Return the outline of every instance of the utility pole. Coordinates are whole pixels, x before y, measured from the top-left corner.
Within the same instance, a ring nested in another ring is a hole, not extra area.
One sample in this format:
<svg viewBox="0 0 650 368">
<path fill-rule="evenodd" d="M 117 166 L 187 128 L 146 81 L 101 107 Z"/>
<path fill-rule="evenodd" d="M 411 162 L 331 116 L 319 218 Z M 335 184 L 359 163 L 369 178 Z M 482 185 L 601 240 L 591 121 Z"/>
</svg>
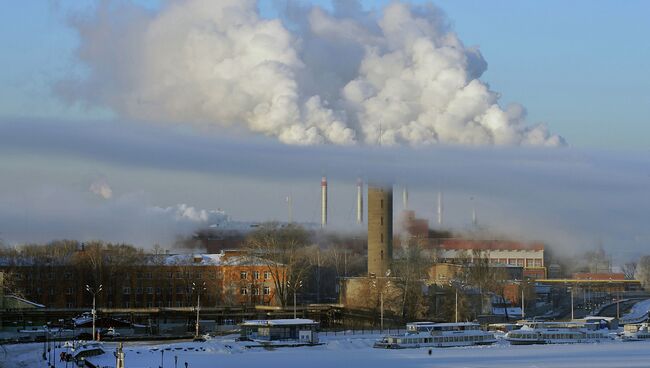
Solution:
<svg viewBox="0 0 650 368">
<path fill-rule="evenodd" d="M 86 289 L 88 292 L 92 294 L 93 298 L 92 315 L 92 327 L 93 341 L 97 341 L 96 330 L 96 294 L 102 291 L 102 286 L 101 283 L 96 291 L 88 285 L 86 285 Z"/>
</svg>

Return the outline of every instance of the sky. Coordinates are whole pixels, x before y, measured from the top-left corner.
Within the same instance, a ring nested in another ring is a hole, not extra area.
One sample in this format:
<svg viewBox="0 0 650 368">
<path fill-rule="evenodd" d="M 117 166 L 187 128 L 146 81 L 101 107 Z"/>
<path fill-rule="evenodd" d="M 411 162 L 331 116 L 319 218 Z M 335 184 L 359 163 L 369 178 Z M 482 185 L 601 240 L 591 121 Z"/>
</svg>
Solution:
<svg viewBox="0 0 650 368">
<path fill-rule="evenodd" d="M 432 9 L 423 1 L 402 2 L 404 8 L 385 1 L 361 1 L 359 9 L 344 1 L 295 2 L 263 0 L 228 16 L 210 26 L 226 30 L 212 33 L 201 8 L 175 4 L 164 6 L 155 1 L 107 2 L 61 0 L 13 2 L 0 15 L 0 168 L 0 239 L 9 243 L 66 238 L 130 241 L 144 246 L 166 243 L 204 223 L 200 211 L 222 209 L 234 219 L 259 221 L 287 219 L 286 195 L 292 195 L 296 219 L 317 223 L 320 175 L 330 178 L 331 223 L 334 228 L 354 230 L 354 185 L 357 177 L 396 183 L 396 209 L 402 185 L 409 187 L 412 208 L 433 221 L 437 191 L 444 191 L 446 227 L 468 230 L 472 206 L 477 209 L 480 225 L 498 236 L 528 240 L 540 240 L 564 249 L 592 249 L 602 245 L 622 261 L 650 251 L 650 234 L 645 225 L 650 205 L 649 143 L 650 86 L 650 26 L 643 18 L 650 8 L 646 1 L 437 1 Z M 459 122 L 444 111 L 474 111 L 472 129 L 458 129 Z M 442 81 L 429 89 L 419 81 L 435 71 Z M 414 43 L 411 32 L 421 32 L 437 48 L 432 51 L 427 43 Z M 427 61 L 423 65 L 400 64 L 404 54 Z M 222 55 L 233 56 L 225 77 L 220 73 Z M 401 16 L 420 23 L 416 31 L 403 25 Z M 441 72 L 433 66 L 438 62 L 448 66 Z"/>
</svg>

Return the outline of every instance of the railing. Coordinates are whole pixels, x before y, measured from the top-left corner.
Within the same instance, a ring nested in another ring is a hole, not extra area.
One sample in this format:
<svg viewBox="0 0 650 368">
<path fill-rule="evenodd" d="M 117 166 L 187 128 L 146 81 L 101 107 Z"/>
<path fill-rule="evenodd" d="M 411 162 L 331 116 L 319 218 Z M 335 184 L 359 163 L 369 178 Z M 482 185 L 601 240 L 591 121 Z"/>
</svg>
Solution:
<svg viewBox="0 0 650 368">
<path fill-rule="evenodd" d="M 404 334 L 406 331 L 406 329 L 394 328 L 385 328 L 383 331 L 379 329 L 363 329 L 331 329 L 321 330 L 318 332 L 320 336 L 334 336 L 357 335 L 365 335 L 374 334 L 387 335 L 391 334 L 393 335 L 400 334 Z"/>
</svg>

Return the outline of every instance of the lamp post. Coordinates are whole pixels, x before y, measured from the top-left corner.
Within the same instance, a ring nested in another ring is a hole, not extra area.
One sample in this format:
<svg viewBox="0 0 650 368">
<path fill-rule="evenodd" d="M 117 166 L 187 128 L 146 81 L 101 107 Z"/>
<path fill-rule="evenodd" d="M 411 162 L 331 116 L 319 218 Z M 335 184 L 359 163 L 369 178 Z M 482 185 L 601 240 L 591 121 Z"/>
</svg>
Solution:
<svg viewBox="0 0 650 368">
<path fill-rule="evenodd" d="M 390 281 L 386 281 L 386 283 L 379 289 L 380 297 L 380 329 L 381 333 L 383 333 L 384 325 L 384 288 L 390 286 Z M 385 275 L 387 279 L 391 273 L 391 269 L 387 270 Z M 376 280 L 373 280 L 372 286 L 377 289 L 377 285 Z"/>
<path fill-rule="evenodd" d="M 573 288 L 571 287 L 567 288 L 569 289 L 571 296 L 571 320 L 574 320 L 574 301 Z"/>
<path fill-rule="evenodd" d="M 102 285 L 100 284 L 97 290 L 96 290 L 88 285 L 86 285 L 86 289 L 88 292 L 92 294 L 93 298 L 92 315 L 92 327 L 93 341 L 96 341 L 96 294 L 97 294 L 102 291 Z"/>
<path fill-rule="evenodd" d="M 292 285 L 291 281 L 288 281 L 287 284 L 289 288 L 293 288 L 293 318 L 297 320 L 297 315 L 296 302 L 297 300 L 296 295 L 296 291 L 297 289 L 302 287 L 302 282 L 303 281 L 299 280 L 293 283 Z"/>
<path fill-rule="evenodd" d="M 455 323 L 458 323 L 458 290 L 459 289 L 455 288 Z"/>
<path fill-rule="evenodd" d="M 455 296 L 455 322 L 458 323 L 459 316 L 458 303 L 458 288 L 459 284 L 462 288 L 463 284 L 461 283 L 460 283 L 456 280 L 453 280 L 449 281 L 449 286 L 454 288 Z"/>
<path fill-rule="evenodd" d="M 195 339 L 199 337 L 199 324 L 200 302 L 200 295 L 202 291 L 206 290 L 205 286 L 205 282 L 198 286 L 193 282 L 192 285 L 192 290 L 197 292 L 197 297 L 196 315 L 195 330 Z"/>
</svg>

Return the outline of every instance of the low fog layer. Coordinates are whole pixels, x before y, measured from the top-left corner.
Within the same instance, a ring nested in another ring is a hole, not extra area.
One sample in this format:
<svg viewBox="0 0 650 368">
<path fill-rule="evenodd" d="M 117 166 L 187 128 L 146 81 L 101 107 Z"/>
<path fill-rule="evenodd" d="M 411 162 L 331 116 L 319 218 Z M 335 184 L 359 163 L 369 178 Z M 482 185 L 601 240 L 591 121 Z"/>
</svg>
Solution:
<svg viewBox="0 0 650 368">
<path fill-rule="evenodd" d="M 256 139 L 195 134 L 136 122 L 65 122 L 23 121 L 0 121 L 0 168 L 4 174 L 0 186 L 0 238 L 10 242 L 67 238 L 127 241 L 144 246 L 172 241 L 174 237 L 210 223 L 208 210 L 222 209 L 237 220 L 287 220 L 286 196 L 292 194 L 295 221 L 319 222 L 320 176 L 326 173 L 330 183 L 330 221 L 333 229 L 362 230 L 354 224 L 354 202 L 356 178 L 391 181 L 396 184 L 395 209 L 401 210 L 399 190 L 403 184 L 409 186 L 411 207 L 434 222 L 437 192 L 442 189 L 445 200 L 445 227 L 461 230 L 469 229 L 471 207 L 476 207 L 479 225 L 497 234 L 514 238 L 539 240 L 568 249 L 590 249 L 600 245 L 623 257 L 644 252 L 650 242 L 647 220 L 650 214 L 650 160 L 646 154 L 587 151 L 568 148 L 563 149 L 430 147 L 288 146 L 271 139 Z"/>
</svg>

